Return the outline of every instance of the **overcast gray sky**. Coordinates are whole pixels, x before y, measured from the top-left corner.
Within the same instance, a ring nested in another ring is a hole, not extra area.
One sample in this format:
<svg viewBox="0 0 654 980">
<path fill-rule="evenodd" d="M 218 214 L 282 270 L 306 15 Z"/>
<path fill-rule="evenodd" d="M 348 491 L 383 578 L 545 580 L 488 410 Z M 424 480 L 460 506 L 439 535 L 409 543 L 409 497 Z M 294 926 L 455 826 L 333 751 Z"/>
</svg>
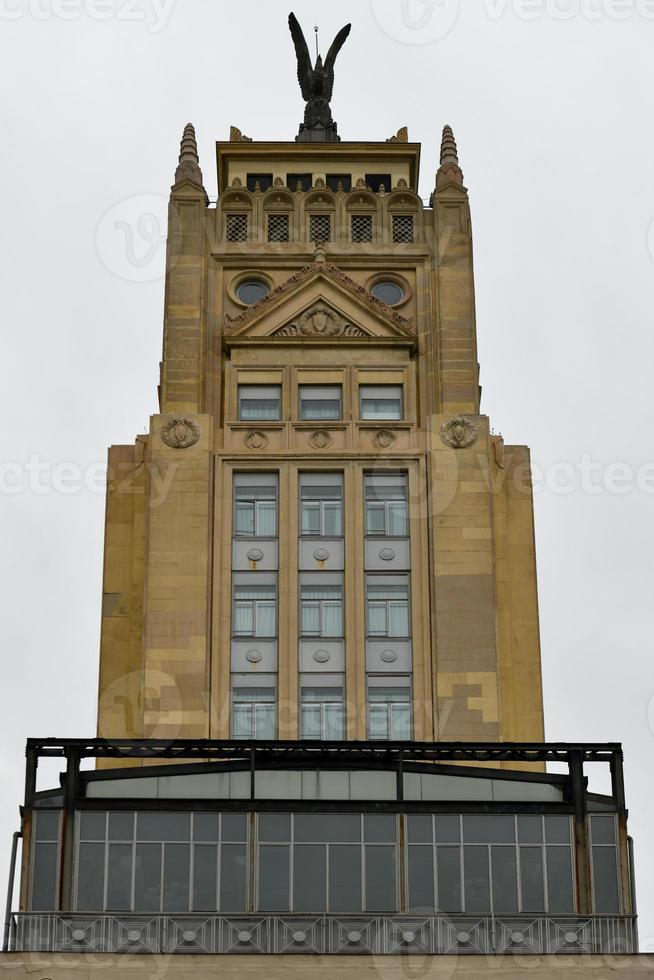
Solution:
<svg viewBox="0 0 654 980">
<path fill-rule="evenodd" d="M 643 947 L 654 950 L 652 799 L 654 703 L 652 596 L 654 477 L 651 400 L 654 264 L 654 0 L 383 0 L 292 2 L 307 32 L 319 22 L 324 48 L 348 19 L 353 33 L 338 61 L 333 109 L 342 138 L 380 140 L 408 124 L 411 139 L 423 142 L 421 194 L 432 190 L 442 124 L 454 126 L 473 212 L 483 410 L 508 442 L 530 444 L 536 471 L 536 516 L 547 735 L 550 740 L 624 741 L 631 832 L 635 838 Z M 22 789 L 24 740 L 29 736 L 90 736 L 95 724 L 104 499 L 100 474 L 109 443 L 130 443 L 155 411 L 162 328 L 162 228 L 138 215 L 163 213 L 185 122 L 195 122 L 207 190 L 216 196 L 214 145 L 234 124 L 256 139 L 293 139 L 303 112 L 287 25 L 288 0 L 47 0 L 0 0 L 0 100 L 3 132 L 0 291 L 3 316 L 2 397 L 2 628 L 0 874 L 3 882 Z"/>
</svg>

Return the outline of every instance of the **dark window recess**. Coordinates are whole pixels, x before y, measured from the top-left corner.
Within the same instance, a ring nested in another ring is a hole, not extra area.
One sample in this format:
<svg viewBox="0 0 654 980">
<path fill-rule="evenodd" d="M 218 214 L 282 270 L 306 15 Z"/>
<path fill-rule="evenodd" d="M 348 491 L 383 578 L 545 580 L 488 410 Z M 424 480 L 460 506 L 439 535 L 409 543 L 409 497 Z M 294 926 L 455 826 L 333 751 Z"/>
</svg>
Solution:
<svg viewBox="0 0 654 980">
<path fill-rule="evenodd" d="M 326 174 L 326 182 L 327 186 L 331 191 L 336 192 L 340 190 L 348 192 L 352 189 L 352 177 L 348 174 Z"/>
<path fill-rule="evenodd" d="M 269 189 L 273 184 L 273 174 L 265 174 L 249 173 L 247 176 L 247 187 L 248 191 L 253 192 L 257 189 L 257 183 L 259 186 L 259 190 L 263 192 Z"/>
<path fill-rule="evenodd" d="M 313 175 L 310 173 L 306 174 L 298 173 L 289 173 L 287 176 L 287 185 L 292 191 L 296 191 L 298 188 L 298 184 L 301 185 L 299 189 L 305 192 L 311 189 L 313 181 Z"/>
<path fill-rule="evenodd" d="M 370 189 L 376 193 L 380 190 L 382 186 L 387 193 L 391 190 L 391 174 L 366 174 L 365 177 L 366 184 Z"/>
</svg>

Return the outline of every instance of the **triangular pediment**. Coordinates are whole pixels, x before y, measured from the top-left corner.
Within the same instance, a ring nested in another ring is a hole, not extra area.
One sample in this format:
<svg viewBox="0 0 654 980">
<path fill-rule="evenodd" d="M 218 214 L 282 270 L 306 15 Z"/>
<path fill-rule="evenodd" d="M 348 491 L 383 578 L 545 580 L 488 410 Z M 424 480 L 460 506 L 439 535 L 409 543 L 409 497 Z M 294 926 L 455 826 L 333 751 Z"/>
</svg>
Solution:
<svg viewBox="0 0 654 980">
<path fill-rule="evenodd" d="M 225 317 L 225 341 L 291 339 L 317 342 L 334 339 L 357 340 L 376 339 L 415 340 L 415 329 L 413 323 L 379 300 L 335 266 L 328 263 L 315 263 L 299 271 L 261 300 L 236 317 Z"/>
</svg>

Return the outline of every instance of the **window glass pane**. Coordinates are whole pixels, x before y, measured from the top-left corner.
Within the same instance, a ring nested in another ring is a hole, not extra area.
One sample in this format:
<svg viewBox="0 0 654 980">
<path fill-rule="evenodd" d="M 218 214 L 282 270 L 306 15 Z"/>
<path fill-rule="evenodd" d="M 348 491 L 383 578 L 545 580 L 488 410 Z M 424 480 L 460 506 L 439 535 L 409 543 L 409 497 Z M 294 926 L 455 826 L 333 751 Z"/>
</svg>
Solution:
<svg viewBox="0 0 654 980">
<path fill-rule="evenodd" d="M 329 907 L 330 911 L 339 913 L 358 912 L 362 911 L 361 870 L 361 847 L 357 845 L 338 844 L 329 847 Z"/>
<path fill-rule="evenodd" d="M 304 636 L 320 636 L 320 605 L 316 602 L 309 602 L 304 599 L 301 603 L 301 634 Z"/>
<path fill-rule="evenodd" d="M 545 839 L 547 843 L 553 844 L 570 842 L 570 817 L 567 815 L 545 815 Z"/>
<path fill-rule="evenodd" d="M 396 818 L 394 814 L 364 814 L 364 838 L 366 842 L 396 842 Z"/>
<path fill-rule="evenodd" d="M 125 911 L 130 909 L 132 866 L 132 846 L 125 844 L 110 844 L 108 858 L 107 905 L 108 911 Z M 158 911 L 158 903 L 156 909 L 153 907 L 139 906 L 139 910 L 148 911 Z M 145 845 L 154 847 L 159 854 L 161 848 L 157 845 Z"/>
<path fill-rule="evenodd" d="M 193 900 L 193 911 L 214 912 L 218 910 L 217 899 L 218 855 L 218 845 L 195 845 L 194 851 Z"/>
<path fill-rule="evenodd" d="M 261 637 L 274 637 L 276 634 L 276 607 L 274 602 L 258 602 L 256 612 L 256 636 Z"/>
<path fill-rule="evenodd" d="M 109 812 L 108 831 L 108 839 L 112 841 L 132 841 L 134 838 L 134 812 Z"/>
<path fill-rule="evenodd" d="M 296 841 L 305 842 L 345 843 L 361 841 L 361 819 L 359 813 L 341 814 L 326 813 L 302 814 L 297 813 L 294 819 L 294 835 Z"/>
<path fill-rule="evenodd" d="M 389 602 L 389 635 L 395 637 L 407 637 L 409 634 L 409 622 L 408 603 L 405 601 L 395 602 Z"/>
<path fill-rule="evenodd" d="M 513 843 L 515 839 L 515 832 L 514 817 L 510 815 L 488 814 L 463 815 L 463 842 L 478 843 Z"/>
<path fill-rule="evenodd" d="M 343 738 L 344 734 L 344 713 L 342 704 L 326 704 L 323 709 L 323 717 L 324 721 L 323 728 L 323 735 L 326 740 L 339 740 Z"/>
<path fill-rule="evenodd" d="M 390 738 L 389 710 L 389 706 L 385 704 L 370 703 L 369 706 L 369 737 L 374 740 L 377 739 L 382 739 L 386 740 Z"/>
<path fill-rule="evenodd" d="M 254 536 L 254 503 L 241 501 L 237 500 L 235 504 L 235 535 Z"/>
<path fill-rule="evenodd" d="M 307 535 L 311 534 L 320 535 L 320 524 L 321 513 L 320 508 L 320 503 L 316 501 L 302 501 L 301 510 L 301 533 Z"/>
<path fill-rule="evenodd" d="M 260 841 L 273 842 L 286 842 L 291 840 L 291 821 L 290 814 L 262 813 L 258 817 L 258 833 Z"/>
<path fill-rule="evenodd" d="M 428 814 L 411 814 L 407 816 L 408 832 L 408 843 L 431 843 L 433 839 L 433 833 L 432 816 Z"/>
<path fill-rule="evenodd" d="M 259 911 L 289 911 L 289 846 L 281 845 L 261 845 L 259 849 Z"/>
<path fill-rule="evenodd" d="M 326 911 L 326 856 L 327 848 L 323 845 L 311 845 L 303 844 L 294 847 L 293 861 L 294 865 L 293 876 L 293 911 L 314 913 Z"/>
<path fill-rule="evenodd" d="M 523 815 L 517 816 L 518 832 L 518 839 L 520 843 L 527 844 L 531 844 L 542 843 L 543 839 L 542 817 L 539 815 Z"/>
<path fill-rule="evenodd" d="M 406 704 L 393 704 L 391 707 L 392 726 L 391 731 L 391 739 L 401 741 L 411 739 L 411 717 L 410 704 Z"/>
<path fill-rule="evenodd" d="M 408 535 L 408 527 L 406 506 L 406 502 L 394 502 L 388 504 L 388 519 L 389 521 L 388 534 L 392 536 L 399 536 L 403 537 Z"/>
<path fill-rule="evenodd" d="M 490 911 L 490 888 L 488 858 L 488 848 L 484 846 L 466 846 L 464 850 L 464 869 L 465 907 L 466 913 L 482 913 Z"/>
<path fill-rule="evenodd" d="M 435 838 L 438 843 L 459 843 L 461 834 L 460 831 L 460 817 L 456 814 L 437 814 L 435 817 Z"/>
<path fill-rule="evenodd" d="M 335 601 L 323 602 L 323 630 L 322 635 L 326 637 L 340 637 L 343 635 L 342 616 L 342 602 L 339 600 Z"/>
<path fill-rule="evenodd" d="M 592 841 L 594 845 L 601 844 L 615 844 L 615 821 L 613 816 L 591 816 Z"/>
<path fill-rule="evenodd" d="M 383 386 L 363 386 L 361 388 L 361 419 L 379 419 L 398 420 L 402 418 L 402 386 L 387 385 Z"/>
<path fill-rule="evenodd" d="M 244 420 L 278 420 L 280 416 L 280 407 L 281 391 L 280 387 L 274 386 L 239 386 L 239 419 Z"/>
<path fill-rule="evenodd" d="M 593 868 L 594 912 L 598 914 L 619 914 L 620 910 L 619 903 L 616 850 L 614 846 L 594 846 L 592 850 Z"/>
<path fill-rule="evenodd" d="M 189 907 L 190 848 L 189 844 L 169 844 L 165 846 L 164 861 L 163 894 L 163 911 L 175 912 L 188 911 Z"/>
<path fill-rule="evenodd" d="M 32 883 L 32 897 L 31 906 L 33 911 L 55 911 L 55 895 L 57 884 L 57 873 L 58 847 L 56 843 L 38 842 L 34 846 L 34 863 Z"/>
<path fill-rule="evenodd" d="M 446 912 L 462 912 L 461 890 L 460 847 L 438 846 L 437 851 L 438 910 Z"/>
<path fill-rule="evenodd" d="M 518 902 L 516 856 L 515 848 L 508 846 L 495 846 L 491 848 L 493 908 L 495 913 L 518 913 Z"/>
<path fill-rule="evenodd" d="M 301 704 L 301 739 L 319 739 L 322 737 L 321 724 L 321 706 L 318 704 Z"/>
<path fill-rule="evenodd" d="M 232 730 L 234 739 L 248 739 L 253 737 L 253 706 L 246 704 L 233 704 L 232 711 Z"/>
<path fill-rule="evenodd" d="M 275 738 L 275 706 L 271 704 L 257 704 L 255 707 L 255 729 L 254 738 L 261 740 L 271 740 Z"/>
<path fill-rule="evenodd" d="M 58 832 L 60 811 L 40 811 L 37 813 L 36 828 L 36 835 L 35 839 L 38 841 L 58 841 Z M 104 829 L 102 833 L 102 838 L 104 838 Z"/>
<path fill-rule="evenodd" d="M 154 812 L 142 812 L 137 814 L 137 840 L 150 841 L 190 841 L 190 812 Z"/>
<path fill-rule="evenodd" d="M 225 912 L 245 912 L 247 908 L 247 865 L 246 846 L 242 844 L 222 844 L 221 849 L 220 890 L 220 911 Z"/>
<path fill-rule="evenodd" d="M 247 815 L 236 813 L 224 813 L 222 816 L 222 840 L 230 842 L 246 842 L 247 838 Z"/>
<path fill-rule="evenodd" d="M 408 900 L 409 912 L 431 913 L 435 908 L 433 854 L 433 848 L 429 846 L 412 845 L 407 848 Z"/>
<path fill-rule="evenodd" d="M 336 502 L 326 502 L 323 507 L 324 529 L 324 535 L 336 537 L 342 536 L 342 504 L 340 500 Z"/>
<path fill-rule="evenodd" d="M 570 913 L 574 912 L 573 890 L 570 847 L 546 847 L 547 874 L 548 910 L 551 914 Z"/>
<path fill-rule="evenodd" d="M 387 636 L 387 609 L 386 604 L 369 602 L 368 605 L 368 636 Z"/>
<path fill-rule="evenodd" d="M 217 842 L 219 839 L 219 814 L 215 813 L 195 813 L 193 816 L 193 838 L 197 841 L 208 841 Z"/>
<path fill-rule="evenodd" d="M 106 812 L 81 811 L 79 815 L 80 835 L 80 840 L 88 840 L 104 841 L 106 838 Z"/>
<path fill-rule="evenodd" d="M 258 501 L 256 505 L 256 532 L 257 536 L 263 536 L 274 537 L 276 533 L 276 501 Z"/>
<path fill-rule="evenodd" d="M 300 418 L 306 420 L 341 419 L 341 386 L 316 387 L 312 386 L 300 386 Z"/>
<path fill-rule="evenodd" d="M 368 503 L 366 509 L 366 531 L 368 535 L 377 534 L 385 534 L 385 510 L 383 504 L 374 503 Z"/>
<path fill-rule="evenodd" d="M 366 870 L 366 910 L 371 911 L 395 911 L 397 901 L 396 892 L 396 853 L 394 847 L 380 846 L 365 846 Z"/>
<path fill-rule="evenodd" d="M 100 912 L 104 910 L 104 879 L 105 845 L 101 843 L 80 843 L 77 873 L 77 910 L 85 912 Z"/>
<path fill-rule="evenodd" d="M 161 869 L 162 847 L 158 844 L 137 844 L 136 849 L 135 884 L 134 907 L 141 912 L 156 912 L 160 911 L 161 893 Z"/>
<path fill-rule="evenodd" d="M 541 913 L 545 911 L 545 904 L 543 870 L 542 847 L 520 847 L 520 870 L 522 897 L 522 911 L 526 913 Z"/>
</svg>

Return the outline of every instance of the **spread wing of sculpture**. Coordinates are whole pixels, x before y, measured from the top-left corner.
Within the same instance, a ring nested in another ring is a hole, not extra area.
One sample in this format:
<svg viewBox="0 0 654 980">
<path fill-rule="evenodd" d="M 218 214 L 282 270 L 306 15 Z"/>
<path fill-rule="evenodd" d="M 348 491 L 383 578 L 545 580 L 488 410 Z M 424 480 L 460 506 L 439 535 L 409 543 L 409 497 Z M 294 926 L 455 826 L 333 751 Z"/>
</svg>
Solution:
<svg viewBox="0 0 654 980">
<path fill-rule="evenodd" d="M 334 84 L 334 63 L 351 30 L 351 24 L 347 25 L 339 31 L 331 46 L 323 63 L 322 56 L 318 55 L 314 66 L 306 40 L 295 14 L 289 13 L 289 28 L 294 42 L 297 58 L 297 73 L 301 91 L 306 103 L 304 122 L 301 126 L 299 139 L 306 138 L 313 131 L 332 133 L 331 139 L 339 139 L 336 135 L 336 125 L 333 120 L 330 105 Z"/>
</svg>

